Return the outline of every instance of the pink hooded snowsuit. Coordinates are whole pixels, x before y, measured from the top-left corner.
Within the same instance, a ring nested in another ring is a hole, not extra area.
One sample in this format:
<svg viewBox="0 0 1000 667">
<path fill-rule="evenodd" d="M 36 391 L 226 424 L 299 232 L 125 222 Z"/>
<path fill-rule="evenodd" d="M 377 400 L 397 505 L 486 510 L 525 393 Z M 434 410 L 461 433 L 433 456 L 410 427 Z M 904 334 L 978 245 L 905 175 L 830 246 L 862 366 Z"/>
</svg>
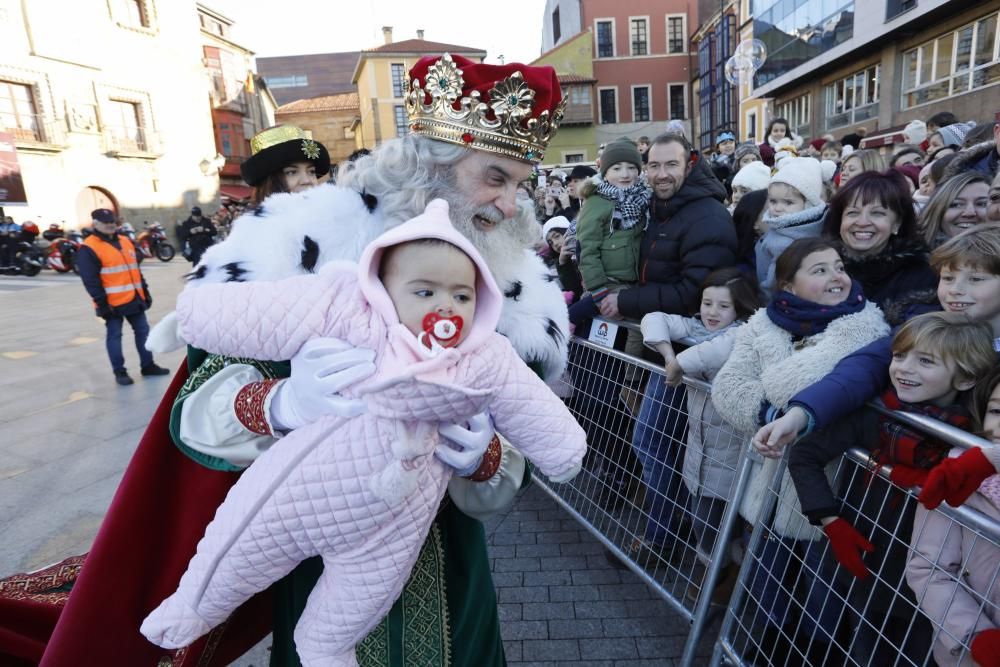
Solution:
<svg viewBox="0 0 1000 667">
<path fill-rule="evenodd" d="M 356 665 L 355 646 L 389 610 L 407 579 L 445 492 L 451 470 L 435 458 L 438 422 L 459 422 L 487 410 L 497 429 L 549 476 L 565 476 L 579 469 L 587 446 L 584 432 L 561 401 L 519 358 L 508 341 L 495 331 L 502 303 L 501 295 L 477 249 L 449 224 L 447 203 L 435 199 L 421 215 L 385 233 L 366 248 L 358 265 L 328 265 L 319 273 L 274 282 L 230 283 L 187 288 L 178 299 L 177 310 L 185 341 L 218 354 L 273 360 L 289 359 L 310 339 L 330 335 L 376 351 L 376 374 L 343 393 L 364 400 L 368 411 L 351 419 L 329 416 L 295 431 L 264 453 L 240 478 L 210 524 L 176 591 L 146 618 L 140 630 L 151 642 L 166 648 L 184 647 L 225 620 L 239 604 L 290 572 L 301 561 L 318 553 L 324 560 L 324 571 L 295 630 L 296 647 L 304 665 Z M 401 324 L 377 273 L 384 248 L 424 237 L 442 239 L 462 249 L 477 265 L 476 310 L 468 337 L 456 347 L 432 352 Z"/>
</svg>

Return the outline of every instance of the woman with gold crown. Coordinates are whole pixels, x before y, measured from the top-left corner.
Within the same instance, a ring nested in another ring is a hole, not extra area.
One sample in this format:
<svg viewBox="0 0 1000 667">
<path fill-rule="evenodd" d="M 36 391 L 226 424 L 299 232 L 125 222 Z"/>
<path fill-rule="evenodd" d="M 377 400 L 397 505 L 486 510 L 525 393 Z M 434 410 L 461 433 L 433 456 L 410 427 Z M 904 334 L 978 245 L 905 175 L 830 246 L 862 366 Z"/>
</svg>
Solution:
<svg viewBox="0 0 1000 667">
<path fill-rule="evenodd" d="M 189 363 L 179 371 L 137 449 L 64 610 L 44 609 L 28 633 L 35 649 L 17 655 L 40 658 L 42 667 L 83 664 L 162 665 L 228 665 L 274 628 L 273 665 L 297 665 L 290 632 L 320 571 L 304 562 L 289 578 L 245 604 L 222 626 L 185 649 L 169 653 L 150 644 L 137 632 L 143 617 L 173 591 L 209 521 L 242 470 L 281 434 L 272 412 L 277 394 L 297 384 L 314 413 L 354 409 L 336 394 L 371 371 L 370 353 L 330 342 L 319 359 L 293 359 L 291 364 L 217 357 L 189 348 Z M 382 144 L 372 155 L 361 158 L 340 180 L 380 212 L 383 227 L 402 223 L 436 196 L 450 200 L 455 226 L 480 249 L 505 296 L 498 332 L 507 336 L 520 357 L 548 381 L 556 381 L 566 364 L 568 320 L 561 294 L 530 247 L 541 235 L 532 211 L 516 204 L 516 186 L 542 158 L 563 114 L 558 79 L 551 67 L 485 65 L 446 55 L 421 59 L 409 74 L 412 87 L 407 100 L 411 134 Z M 522 456 L 506 443 L 499 443 L 486 416 L 472 424 L 441 426 L 454 448 L 438 457 L 457 470 L 410 579 L 393 609 L 356 649 L 361 665 L 428 666 L 506 664 L 481 518 L 507 505 L 529 476 Z M 317 237 L 334 227 L 359 236 L 377 218 L 352 220 L 322 204 L 344 196 L 339 185 L 268 197 L 249 217 L 280 230 L 314 225 Z M 306 137 L 290 137 L 268 168 L 248 174 L 258 183 L 287 166 L 283 156 L 323 162 Z M 278 186 L 298 187 L 282 171 Z M 479 100 L 489 100 L 489 114 L 483 117 Z M 232 279 L 241 279 L 242 268 L 234 263 Z M 0 658 L 7 647 L 0 632 Z"/>
</svg>

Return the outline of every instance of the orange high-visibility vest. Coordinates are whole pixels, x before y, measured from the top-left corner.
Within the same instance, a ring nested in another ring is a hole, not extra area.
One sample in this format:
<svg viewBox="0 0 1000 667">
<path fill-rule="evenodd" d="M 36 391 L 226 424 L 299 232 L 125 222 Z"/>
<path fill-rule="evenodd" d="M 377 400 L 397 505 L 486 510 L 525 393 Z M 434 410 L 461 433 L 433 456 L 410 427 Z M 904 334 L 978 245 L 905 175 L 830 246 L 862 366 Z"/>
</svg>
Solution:
<svg viewBox="0 0 1000 667">
<path fill-rule="evenodd" d="M 108 303 L 112 308 L 130 303 L 137 293 L 144 301 L 146 297 L 142 287 L 142 277 L 139 269 L 135 248 L 130 239 L 119 235 L 118 240 L 121 246 L 120 250 L 110 243 L 102 239 L 96 233 L 88 236 L 84 243 L 95 252 L 101 265 L 100 274 L 102 286 L 107 296 Z"/>
</svg>

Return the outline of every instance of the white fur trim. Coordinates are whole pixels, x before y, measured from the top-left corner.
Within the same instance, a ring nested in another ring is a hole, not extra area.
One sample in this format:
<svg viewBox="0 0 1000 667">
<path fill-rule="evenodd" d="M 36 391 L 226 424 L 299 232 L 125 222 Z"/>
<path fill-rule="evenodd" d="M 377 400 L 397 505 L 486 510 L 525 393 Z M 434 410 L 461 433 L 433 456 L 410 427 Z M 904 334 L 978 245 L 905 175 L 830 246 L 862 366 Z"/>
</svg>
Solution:
<svg viewBox="0 0 1000 667">
<path fill-rule="evenodd" d="M 171 311 L 150 330 L 145 345 L 146 349 L 153 353 L 164 354 L 184 347 L 186 343 L 181 336 L 180 328 L 175 311 Z"/>
</svg>

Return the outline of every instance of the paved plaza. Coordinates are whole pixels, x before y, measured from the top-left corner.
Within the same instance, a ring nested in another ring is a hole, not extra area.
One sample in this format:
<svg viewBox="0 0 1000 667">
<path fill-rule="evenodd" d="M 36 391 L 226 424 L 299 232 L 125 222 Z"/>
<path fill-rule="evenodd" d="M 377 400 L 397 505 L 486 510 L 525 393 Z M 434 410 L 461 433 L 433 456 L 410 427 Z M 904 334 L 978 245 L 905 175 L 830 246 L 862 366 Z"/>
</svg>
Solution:
<svg viewBox="0 0 1000 667">
<path fill-rule="evenodd" d="M 103 344 L 103 323 L 96 318 L 78 277 L 45 272 L 36 278 L 0 277 L 0 312 L 8 325 L 0 333 L 0 502 L 4 539 L 0 543 L 0 575 L 37 569 L 88 549 L 135 447 L 170 378 L 140 378 L 130 330 L 126 327 L 124 348 L 136 385 L 121 388 L 114 383 Z M 671 667 L 682 652 L 688 625 L 633 574 L 609 566 L 600 543 L 559 507 L 538 485 L 531 485 L 510 509 L 486 523 L 507 658 L 512 665 L 578 665 L 590 667 Z M 169 263 L 146 262 L 142 265 L 154 298 L 150 321 L 156 323 L 172 306 L 189 266 L 178 258 Z M 261 667 L 267 664 L 267 640 L 235 665 Z M 176 368 L 183 356 L 180 351 L 156 359 L 164 367 Z"/>
</svg>

